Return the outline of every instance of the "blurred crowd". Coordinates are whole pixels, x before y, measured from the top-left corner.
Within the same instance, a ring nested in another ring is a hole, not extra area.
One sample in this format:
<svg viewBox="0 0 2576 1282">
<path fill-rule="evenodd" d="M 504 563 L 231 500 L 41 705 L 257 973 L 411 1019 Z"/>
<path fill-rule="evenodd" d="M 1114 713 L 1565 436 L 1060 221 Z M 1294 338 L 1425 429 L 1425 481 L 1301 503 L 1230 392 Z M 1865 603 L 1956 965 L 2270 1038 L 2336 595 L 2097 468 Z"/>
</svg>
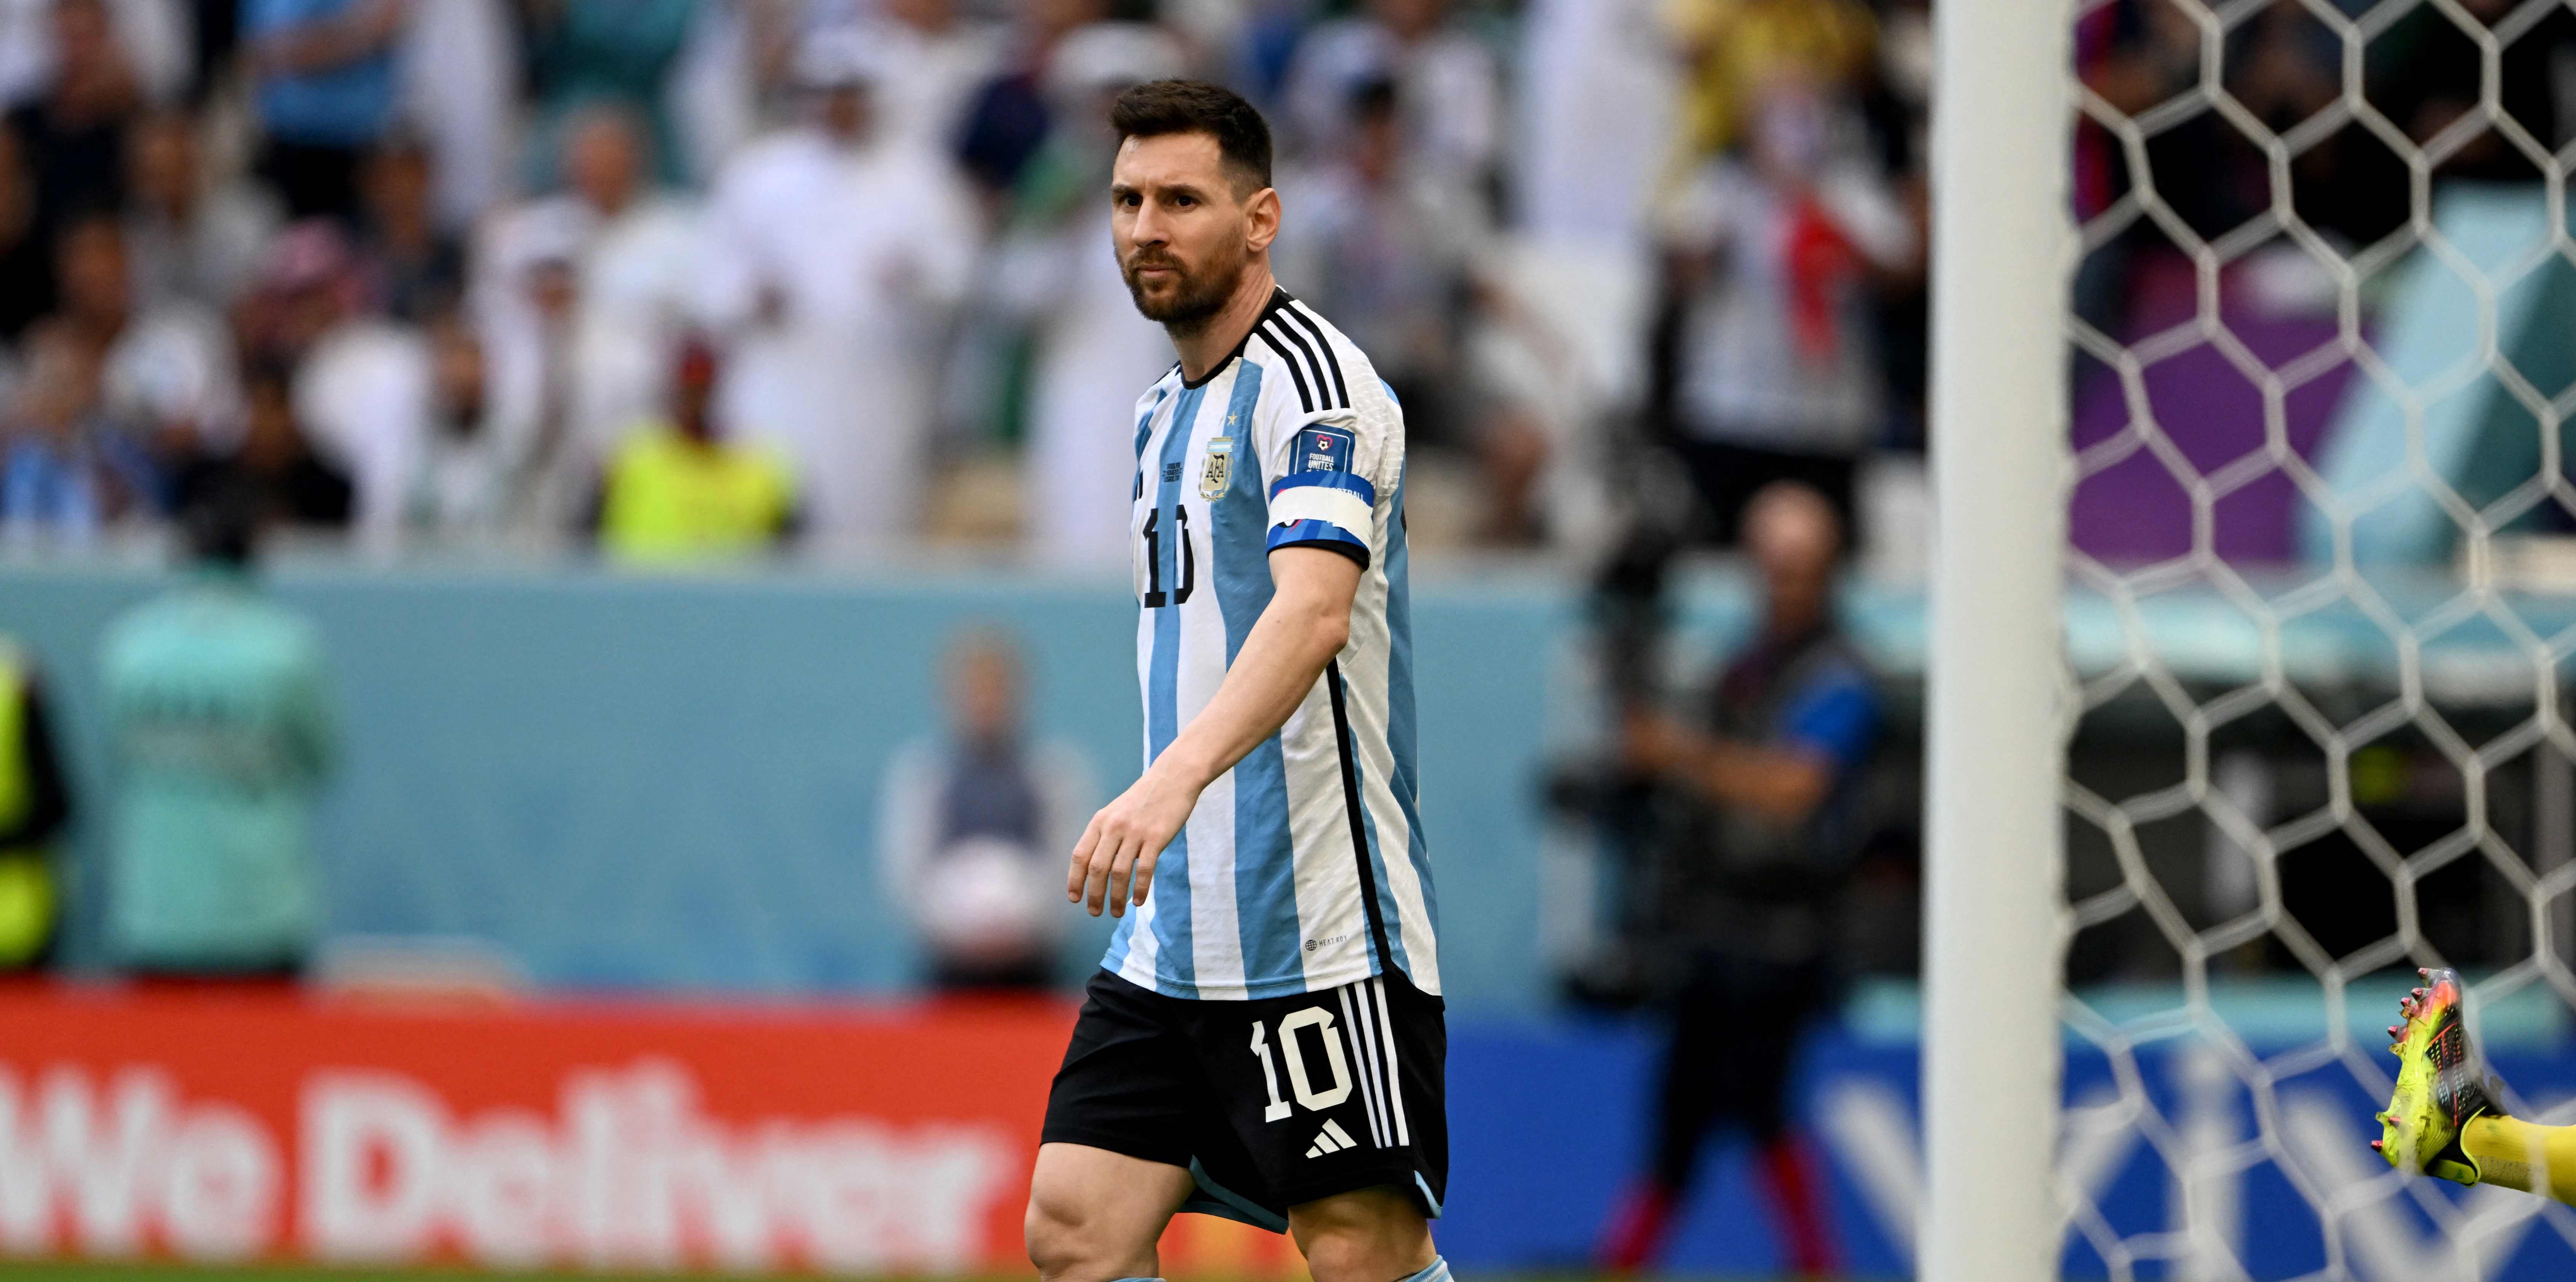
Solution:
<svg viewBox="0 0 2576 1282">
<path fill-rule="evenodd" d="M 369 548 L 598 546 L 629 558 L 943 538 L 1011 542 L 1064 564 L 1123 562 L 1127 414 L 1171 353 L 1127 301 L 1106 241 L 1107 97 L 1140 80 L 1190 74 L 1238 85 L 1266 107 L 1283 139 L 1281 278 L 1367 346 L 1409 407 L 1425 541 L 1519 543 L 1576 537 L 1602 512 L 1605 424 L 1664 403 L 1698 470 L 1795 474 L 1843 501 L 1856 454 L 1919 436 L 1923 114 L 1929 88 L 1929 18 L 1913 0 L 1528 0 L 0 0 L 0 527 L 15 548 L 75 547 L 169 520 L 218 494 L 251 493 L 272 522 L 351 534 Z"/>
<path fill-rule="evenodd" d="M 1124 559 L 1125 415 L 1170 351 L 1129 305 L 1106 244 L 1107 96 L 1142 79 L 1188 74 L 1229 82 L 1265 106 L 1281 134 L 1287 222 L 1278 274 L 1368 348 L 1406 403 L 1416 458 L 1410 515 L 1425 543 L 1614 545 L 1646 477 L 1678 479 L 1669 526 L 1728 543 L 1746 497 L 1776 479 L 1815 487 L 1867 544 L 1858 472 L 1923 440 L 1927 123 L 1934 68 L 1928 0 L 0 0 L 0 526 L 16 546 L 81 545 L 235 488 L 255 491 L 277 522 L 354 533 L 370 547 L 582 545 L 634 557 L 945 538 L 1012 543 L 1064 564 Z M 2231 257 L 2268 238 L 2368 247 L 2406 224 L 2413 147 L 2435 175 L 2531 180 L 2576 111 L 2555 69 L 2576 46 L 2576 17 L 2507 24 L 2486 116 L 2480 41 L 2428 6 L 2372 37 L 2350 102 L 2342 39 L 2304 6 L 2279 2 L 2219 32 L 2195 3 L 2116 0 L 2082 19 L 2075 202 L 2095 229 L 2078 296 L 2086 321 L 2117 339 L 2140 261 L 2213 240 Z M 2288 143 L 2281 175 L 2250 136 L 2267 128 Z M 2505 0 L 2463 0 L 2470 18 L 2503 22 Z"/>
</svg>

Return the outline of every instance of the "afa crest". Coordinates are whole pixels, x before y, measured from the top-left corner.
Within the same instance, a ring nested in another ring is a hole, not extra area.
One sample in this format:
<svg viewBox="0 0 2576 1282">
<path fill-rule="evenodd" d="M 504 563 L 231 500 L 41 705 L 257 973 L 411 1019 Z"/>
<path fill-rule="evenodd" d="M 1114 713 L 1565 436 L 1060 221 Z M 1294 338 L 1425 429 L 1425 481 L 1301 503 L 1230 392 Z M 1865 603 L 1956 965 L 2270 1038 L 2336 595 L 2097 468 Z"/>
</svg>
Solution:
<svg viewBox="0 0 2576 1282">
<path fill-rule="evenodd" d="M 1234 440 L 1228 436 L 1214 436 L 1208 440 L 1203 458 L 1199 487 L 1201 498 L 1212 502 L 1221 498 L 1229 488 Z"/>
</svg>

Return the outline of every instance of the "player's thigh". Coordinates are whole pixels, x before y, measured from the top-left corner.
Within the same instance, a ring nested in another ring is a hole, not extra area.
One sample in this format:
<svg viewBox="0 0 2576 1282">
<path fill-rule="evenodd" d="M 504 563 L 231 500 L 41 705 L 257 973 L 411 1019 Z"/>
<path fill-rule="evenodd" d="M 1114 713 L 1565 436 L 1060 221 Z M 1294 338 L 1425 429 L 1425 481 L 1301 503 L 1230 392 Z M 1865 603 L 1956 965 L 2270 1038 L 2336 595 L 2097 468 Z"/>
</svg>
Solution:
<svg viewBox="0 0 2576 1282">
<path fill-rule="evenodd" d="M 1307 1260 L 1315 1282 L 1395 1282 L 1428 1267 L 1437 1256 L 1427 1217 L 1413 1190 L 1390 1184 L 1349 1191 L 1293 1206 L 1289 1210 L 1290 1234 Z"/>
<path fill-rule="evenodd" d="M 1085 1145 L 1059 1142 L 1041 1144 L 1033 1175 L 1026 1225 L 1029 1254 L 1047 1278 L 1078 1282 L 1101 1282 L 1122 1277 L 1151 1276 L 1156 1272 L 1155 1248 L 1166 1224 L 1190 1193 L 1193 1179 L 1186 1169 Z"/>
<path fill-rule="evenodd" d="M 1193 1151 L 1187 1137 L 1192 1121 L 1204 1110 L 1190 1042 L 1174 1028 L 1189 1009 L 1104 972 L 1094 975 L 1050 1092 L 1025 1225 L 1031 1259 L 1048 1279 L 1094 1280 L 1154 1274 L 1154 1247 L 1164 1224 L 1188 1194 Z"/>
</svg>

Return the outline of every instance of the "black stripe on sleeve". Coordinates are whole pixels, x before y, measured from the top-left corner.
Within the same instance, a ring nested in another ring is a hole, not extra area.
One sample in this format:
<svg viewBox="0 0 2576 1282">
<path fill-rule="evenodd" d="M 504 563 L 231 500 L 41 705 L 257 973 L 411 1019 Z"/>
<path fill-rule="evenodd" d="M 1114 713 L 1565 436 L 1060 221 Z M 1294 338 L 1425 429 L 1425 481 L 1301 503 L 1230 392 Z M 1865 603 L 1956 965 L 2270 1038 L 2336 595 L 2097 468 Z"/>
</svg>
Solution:
<svg viewBox="0 0 2576 1282">
<path fill-rule="evenodd" d="M 1351 403 L 1342 370 L 1327 338 L 1318 324 L 1301 305 L 1289 305 L 1280 309 L 1283 313 L 1293 318 L 1313 335 L 1331 374 L 1334 387 L 1341 405 L 1347 408 Z"/>
<path fill-rule="evenodd" d="M 1280 333 L 1303 354 L 1313 376 L 1318 400 L 1323 401 L 1322 409 L 1339 408 L 1330 397 L 1331 387 L 1325 380 L 1323 366 L 1302 335 L 1286 321 L 1273 321 Z"/>
<path fill-rule="evenodd" d="M 1270 332 L 1266 323 L 1255 331 L 1278 356 L 1291 374 L 1297 388 L 1304 412 L 1310 414 L 1315 412 L 1316 407 L 1305 376 L 1297 362 Z"/>
</svg>

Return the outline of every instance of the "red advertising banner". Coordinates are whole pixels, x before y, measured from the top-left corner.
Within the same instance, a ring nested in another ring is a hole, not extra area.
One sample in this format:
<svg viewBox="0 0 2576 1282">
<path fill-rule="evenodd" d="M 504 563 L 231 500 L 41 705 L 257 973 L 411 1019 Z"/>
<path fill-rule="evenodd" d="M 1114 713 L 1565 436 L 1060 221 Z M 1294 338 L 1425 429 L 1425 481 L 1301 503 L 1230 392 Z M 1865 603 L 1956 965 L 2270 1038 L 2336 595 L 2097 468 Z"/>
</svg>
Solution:
<svg viewBox="0 0 2576 1282">
<path fill-rule="evenodd" d="M 693 1007 L 610 1002 L 419 1006 L 268 991 L 129 991 L 0 987 L 0 1251 L 18 1255 L 164 1255 L 207 1261 L 289 1256 L 336 1263 L 452 1262 L 500 1268 L 811 1270 L 859 1274 L 1024 1271 L 1020 1221 L 1047 1088 L 1074 1016 L 1071 1005 L 1047 1001 L 902 1006 Z M 1186 1216 L 1168 1243 L 1179 1265 L 1271 1274 L 1289 1263 L 1284 1240 Z"/>
</svg>

